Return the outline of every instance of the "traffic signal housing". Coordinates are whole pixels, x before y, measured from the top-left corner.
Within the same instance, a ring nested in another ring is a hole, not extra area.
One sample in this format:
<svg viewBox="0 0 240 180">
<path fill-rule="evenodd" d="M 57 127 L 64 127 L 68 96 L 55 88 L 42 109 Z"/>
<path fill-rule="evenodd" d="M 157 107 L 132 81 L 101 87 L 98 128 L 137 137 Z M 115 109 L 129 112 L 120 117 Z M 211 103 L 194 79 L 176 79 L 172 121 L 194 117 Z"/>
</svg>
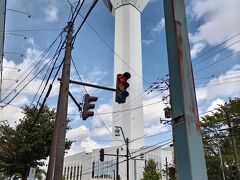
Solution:
<svg viewBox="0 0 240 180">
<path fill-rule="evenodd" d="M 171 118 L 172 114 L 171 116 L 171 108 L 170 107 L 166 107 L 165 109 L 164 107 L 164 112 L 165 118 Z"/>
<path fill-rule="evenodd" d="M 116 89 L 115 102 L 119 103 L 120 104 L 124 103 L 126 102 L 126 98 L 130 95 L 129 94 L 127 91 L 128 86 L 129 88 L 129 83 L 126 81 L 131 77 L 130 73 L 126 72 L 123 74 L 117 74 L 116 83 Z"/>
<path fill-rule="evenodd" d="M 104 160 L 104 149 L 100 149 L 99 154 L 100 152 L 100 156 L 99 159 L 102 163 Z"/>
<path fill-rule="evenodd" d="M 91 102 L 96 102 L 98 99 L 98 97 L 90 96 L 89 94 L 85 94 L 83 98 L 84 98 L 83 107 L 82 115 L 82 119 L 85 120 L 89 117 L 93 116 L 94 114 L 94 112 L 93 111 L 89 111 L 90 109 L 94 109 L 95 108 L 95 104 L 91 104 Z"/>
</svg>

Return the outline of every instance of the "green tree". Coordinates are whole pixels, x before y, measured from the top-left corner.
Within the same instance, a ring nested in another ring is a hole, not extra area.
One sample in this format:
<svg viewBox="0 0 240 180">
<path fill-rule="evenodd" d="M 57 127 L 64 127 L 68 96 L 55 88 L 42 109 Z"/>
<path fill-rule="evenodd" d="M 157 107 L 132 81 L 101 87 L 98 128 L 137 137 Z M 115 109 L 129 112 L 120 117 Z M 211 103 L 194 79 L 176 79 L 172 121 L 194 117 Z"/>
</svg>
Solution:
<svg viewBox="0 0 240 180">
<path fill-rule="evenodd" d="M 157 171 L 156 166 L 157 168 L 157 164 L 153 159 L 149 159 L 145 168 L 144 167 L 143 178 L 142 180 L 159 180 L 161 179 L 161 175 L 160 172 Z"/>
<path fill-rule="evenodd" d="M 230 167 L 232 167 L 234 164 L 233 147 L 231 141 L 228 124 L 227 118 L 228 116 L 233 130 L 233 135 L 236 141 L 238 156 L 239 158 L 240 148 L 240 98 L 235 98 L 231 99 L 223 105 L 219 105 L 215 112 L 202 118 L 203 140 L 205 151 L 206 162 L 208 175 L 209 180 L 219 180 L 223 179 L 222 176 L 222 172 L 219 154 L 219 149 L 221 150 L 224 167 L 224 171 L 227 179 L 235 179 Z"/>
<path fill-rule="evenodd" d="M 19 120 L 19 124 L 14 128 L 10 127 L 8 123 L 4 122 L 0 124 L 0 171 L 6 176 L 10 177 L 16 174 L 20 174 L 23 180 L 26 180 L 30 169 L 30 167 L 36 167 L 45 165 L 43 161 L 49 156 L 50 152 L 50 148 L 52 137 L 55 121 L 55 110 L 48 107 L 44 106 L 39 116 L 36 121 L 36 116 L 38 112 L 38 108 L 35 106 L 32 107 L 26 106 L 23 109 L 24 118 Z M 65 149 L 69 149 L 72 142 L 67 140 Z"/>
</svg>

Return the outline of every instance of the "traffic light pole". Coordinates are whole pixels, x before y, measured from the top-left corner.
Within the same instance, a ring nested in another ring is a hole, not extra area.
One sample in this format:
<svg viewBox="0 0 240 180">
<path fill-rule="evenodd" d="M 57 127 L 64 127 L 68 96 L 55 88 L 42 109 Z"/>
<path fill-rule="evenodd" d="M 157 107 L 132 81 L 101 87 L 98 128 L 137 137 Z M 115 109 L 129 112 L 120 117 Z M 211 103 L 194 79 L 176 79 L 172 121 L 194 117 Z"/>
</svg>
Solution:
<svg viewBox="0 0 240 180">
<path fill-rule="evenodd" d="M 54 131 L 51 147 L 51 151 L 50 155 L 49 164 L 47 175 L 47 180 L 58 180 L 62 179 L 63 169 L 63 164 L 65 149 L 65 140 L 66 132 L 67 120 L 68 98 L 69 92 L 70 70 L 71 57 L 72 45 L 72 38 L 73 22 L 69 22 L 66 29 L 67 31 L 67 36 L 66 47 L 63 65 L 62 76 L 61 80 L 60 87 L 58 102 L 56 116 Z"/>
</svg>

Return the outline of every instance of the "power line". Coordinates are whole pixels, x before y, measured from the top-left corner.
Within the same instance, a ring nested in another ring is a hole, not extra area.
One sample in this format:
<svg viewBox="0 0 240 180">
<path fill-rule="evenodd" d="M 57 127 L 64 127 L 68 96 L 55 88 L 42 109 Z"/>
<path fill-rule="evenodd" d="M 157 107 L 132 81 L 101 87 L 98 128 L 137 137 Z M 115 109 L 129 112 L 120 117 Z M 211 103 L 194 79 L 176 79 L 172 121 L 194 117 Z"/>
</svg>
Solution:
<svg viewBox="0 0 240 180">
<path fill-rule="evenodd" d="M 224 57 L 224 58 L 219 59 L 219 60 L 208 65 L 193 73 L 196 74 L 212 66 L 225 60 L 240 52 L 240 50 L 238 50 L 233 53 L 229 55 Z"/>
<path fill-rule="evenodd" d="M 93 30 L 100 39 L 118 58 L 126 65 L 139 77 L 146 83 L 149 84 L 149 82 L 147 81 L 141 76 L 128 64 L 127 63 L 121 56 L 114 51 L 114 50 L 104 39 L 89 23 L 90 22 L 86 22 L 89 27 Z M 81 14 L 79 14 L 82 18 L 83 18 Z"/>
<path fill-rule="evenodd" d="M 234 35 L 225 40 L 214 47 L 201 54 L 201 55 L 194 59 L 197 60 L 202 58 L 200 57 L 202 57 L 208 54 L 216 49 L 230 40 L 238 36 L 239 36 L 240 33 L 238 33 Z"/>
<path fill-rule="evenodd" d="M 130 159 L 132 159 L 136 158 L 142 154 L 143 154 L 143 155 L 153 151 L 167 145 L 173 141 L 170 139 L 163 141 L 154 145 L 141 149 L 135 152 L 140 152 L 145 150 L 147 149 L 155 146 L 157 147 L 137 155 L 131 157 Z M 100 170 L 102 170 L 116 166 L 116 162 L 115 164 L 113 164 L 109 166 L 103 166 L 105 167 Z M 90 168 L 83 170 L 88 173 L 84 173 L 81 175 L 87 175 L 91 173 L 92 172 L 87 172 L 92 169 Z M 120 161 L 119 164 L 123 163 L 124 162 L 128 160 L 122 160 L 124 161 Z M 157 145 L 160 144 L 162 145 L 157 146 L 155 145 Z M 168 142 L 169 141 L 171 142 Z"/>
<path fill-rule="evenodd" d="M 15 79 L 20 81 L 20 77 L 21 79 L 24 75 L 26 77 L 20 82 L 23 82 L 29 75 L 30 77 L 31 71 L 32 73 L 36 67 L 37 69 L 37 67 L 41 62 L 42 60 L 43 62 L 44 58 L 47 54 L 57 41 L 58 39 L 61 35 L 61 32 L 57 37 L 51 44 L 49 47 L 44 50 L 42 54 L 33 61 L 25 70 L 26 71 L 24 71 Z M 15 83 L 13 83 L 9 85 L 6 89 L 16 89 L 16 87 L 14 88 L 12 88 Z M 7 95 L 9 96 L 12 92 L 11 92 Z M 1 92 L 4 93 L 5 93 L 5 91 Z M 36 63 L 35 65 L 33 64 Z M 29 70 L 30 72 L 28 72 Z"/>
<path fill-rule="evenodd" d="M 236 44 L 240 42 L 240 40 L 237 41 L 223 48 L 208 56 L 202 59 L 200 59 L 202 60 L 196 63 L 192 63 L 195 65 L 197 65 L 207 60 L 211 57 L 223 51 Z"/>
<path fill-rule="evenodd" d="M 19 32 L 30 31 L 34 32 L 45 31 L 59 31 L 63 29 L 58 28 L 60 29 L 56 28 L 45 28 L 47 29 L 42 28 L 40 29 L 23 29 L 11 30 L 7 30 L 6 33 Z"/>
</svg>

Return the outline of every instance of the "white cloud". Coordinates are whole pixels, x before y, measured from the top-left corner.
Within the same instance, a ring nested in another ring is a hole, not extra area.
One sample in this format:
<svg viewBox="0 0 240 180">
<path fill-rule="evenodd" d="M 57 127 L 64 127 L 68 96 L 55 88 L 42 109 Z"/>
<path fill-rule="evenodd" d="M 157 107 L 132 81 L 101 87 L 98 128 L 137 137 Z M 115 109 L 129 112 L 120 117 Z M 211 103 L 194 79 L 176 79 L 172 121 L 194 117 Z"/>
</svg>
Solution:
<svg viewBox="0 0 240 180">
<path fill-rule="evenodd" d="M 10 126 L 13 127 L 14 127 L 20 118 L 23 118 L 22 109 L 20 109 L 20 108 L 9 105 L 8 106 L 4 108 L 1 110 L 0 111 L 0 117 L 1 121 L 7 120 Z"/>
<path fill-rule="evenodd" d="M 86 138 L 86 139 L 80 142 L 74 143 L 72 145 L 70 149 L 67 153 L 66 156 L 69 156 L 74 154 L 79 153 L 84 151 L 88 153 L 91 152 L 92 152 L 93 149 L 103 148 L 110 147 L 106 145 L 99 144 L 95 141 L 90 138 Z"/>
<path fill-rule="evenodd" d="M 153 43 L 153 40 L 142 40 L 142 43 L 145 45 L 149 45 Z"/>
<path fill-rule="evenodd" d="M 145 124 L 150 124 L 158 122 L 160 123 L 160 117 L 164 119 L 165 119 L 164 115 L 163 110 L 166 106 L 162 101 L 162 96 L 157 96 L 159 95 L 153 92 L 152 93 L 148 95 L 148 96 L 143 102 L 143 106 L 145 106 L 144 109 L 143 107 L 144 117 Z M 146 105 L 150 105 L 148 106 L 146 106 Z M 151 105 L 148 104 L 153 104 Z"/>
<path fill-rule="evenodd" d="M 85 140 L 81 142 L 81 148 L 85 150 L 84 151 L 88 152 L 92 152 L 93 148 L 94 149 L 102 148 L 103 146 L 99 144 L 90 138 L 89 138 L 85 139 Z"/>
<path fill-rule="evenodd" d="M 165 28 L 165 18 L 161 18 L 161 19 L 157 24 L 152 30 L 153 33 L 157 33 L 163 31 Z"/>
<path fill-rule="evenodd" d="M 214 100 L 208 108 L 207 111 L 211 111 L 217 109 L 215 108 L 219 108 L 219 106 L 224 104 L 225 101 L 223 99 L 219 99 L 219 98 L 215 100 Z"/>
<path fill-rule="evenodd" d="M 145 136 L 149 136 L 164 132 L 166 132 L 167 128 L 166 125 L 160 124 L 160 123 L 158 124 L 152 124 L 148 127 L 145 127 L 144 130 L 144 134 Z"/>
<path fill-rule="evenodd" d="M 42 81 L 40 76 L 38 76 L 27 86 L 14 98 L 17 92 L 19 92 L 30 80 L 33 76 L 41 68 L 37 68 L 31 72 L 30 72 L 32 68 L 36 65 L 42 52 L 37 49 L 33 39 L 31 37 L 28 42 L 29 42 L 30 47 L 27 48 L 25 55 L 22 61 L 18 65 L 14 61 L 3 58 L 3 63 L 3 70 L 3 79 L 11 79 L 14 81 L 4 80 L 2 86 L 2 100 L 4 100 L 1 105 L 5 105 L 7 103 L 13 98 L 13 99 L 10 103 L 13 105 L 21 107 L 26 104 L 32 102 L 29 95 L 33 95 L 36 93 L 41 82 Z M 8 105 L 1 110 L 0 109 L 1 118 L 7 119 L 12 127 L 15 123 L 16 120 L 17 124 L 19 119 L 23 116 L 21 113 L 21 109 L 16 109 L 18 108 Z M 42 65 L 45 65 L 48 59 L 42 61 Z M 10 96 L 7 95 L 12 92 Z"/>
<path fill-rule="evenodd" d="M 103 125 L 101 121 L 101 119 L 104 121 L 107 126 L 111 129 L 112 123 L 112 105 L 110 104 L 101 104 L 96 110 L 99 114 L 99 116 L 96 114 L 94 117 L 93 121 L 93 125 L 96 127 L 102 127 Z M 106 113 L 107 111 L 107 114 L 100 114 L 102 113 Z M 99 117 L 100 116 L 100 119 Z"/>
<path fill-rule="evenodd" d="M 207 99 L 209 100 L 212 99 L 219 97 L 228 97 L 239 96 L 240 88 L 240 82 L 239 78 L 240 70 L 240 65 L 237 65 L 225 73 L 221 75 L 220 76 L 210 80 L 207 84 L 201 87 L 196 88 L 196 92 L 198 101 L 203 101 Z"/>
<path fill-rule="evenodd" d="M 200 26 L 197 29 L 190 38 L 191 43 L 201 43 L 204 48 L 203 43 L 211 45 L 215 45 L 223 41 L 237 33 L 240 29 L 239 25 L 240 23 L 238 18 L 239 14 L 237 7 L 237 0 L 227 0 L 229 1 L 221 0 L 213 0 L 209 1 L 205 0 L 195 0 L 191 2 L 190 7 L 191 15 L 195 21 L 201 22 Z M 240 48 L 240 43 L 236 44 L 236 45 L 229 47 L 229 49 L 236 50 Z M 224 47 L 228 46 L 227 42 Z"/>
<path fill-rule="evenodd" d="M 99 137 L 107 135 L 111 134 L 110 133 L 105 127 L 100 127 L 102 128 L 96 128 L 93 133 L 93 136 Z M 111 127 L 109 130 L 111 131 Z"/>
<path fill-rule="evenodd" d="M 192 59 L 196 58 L 199 53 L 205 48 L 206 44 L 204 43 L 198 42 L 200 43 L 195 43 L 192 48 L 191 51 L 191 55 Z"/>
<path fill-rule="evenodd" d="M 51 22 L 57 21 L 58 19 L 58 11 L 59 11 L 57 7 L 52 5 L 50 6 L 46 9 L 45 10 L 46 17 L 46 21 Z"/>
<path fill-rule="evenodd" d="M 91 134 L 91 130 L 88 127 L 84 126 L 80 126 L 80 127 L 68 130 L 66 135 L 67 139 L 72 140 L 78 140 L 83 139 L 87 137 Z"/>
</svg>

